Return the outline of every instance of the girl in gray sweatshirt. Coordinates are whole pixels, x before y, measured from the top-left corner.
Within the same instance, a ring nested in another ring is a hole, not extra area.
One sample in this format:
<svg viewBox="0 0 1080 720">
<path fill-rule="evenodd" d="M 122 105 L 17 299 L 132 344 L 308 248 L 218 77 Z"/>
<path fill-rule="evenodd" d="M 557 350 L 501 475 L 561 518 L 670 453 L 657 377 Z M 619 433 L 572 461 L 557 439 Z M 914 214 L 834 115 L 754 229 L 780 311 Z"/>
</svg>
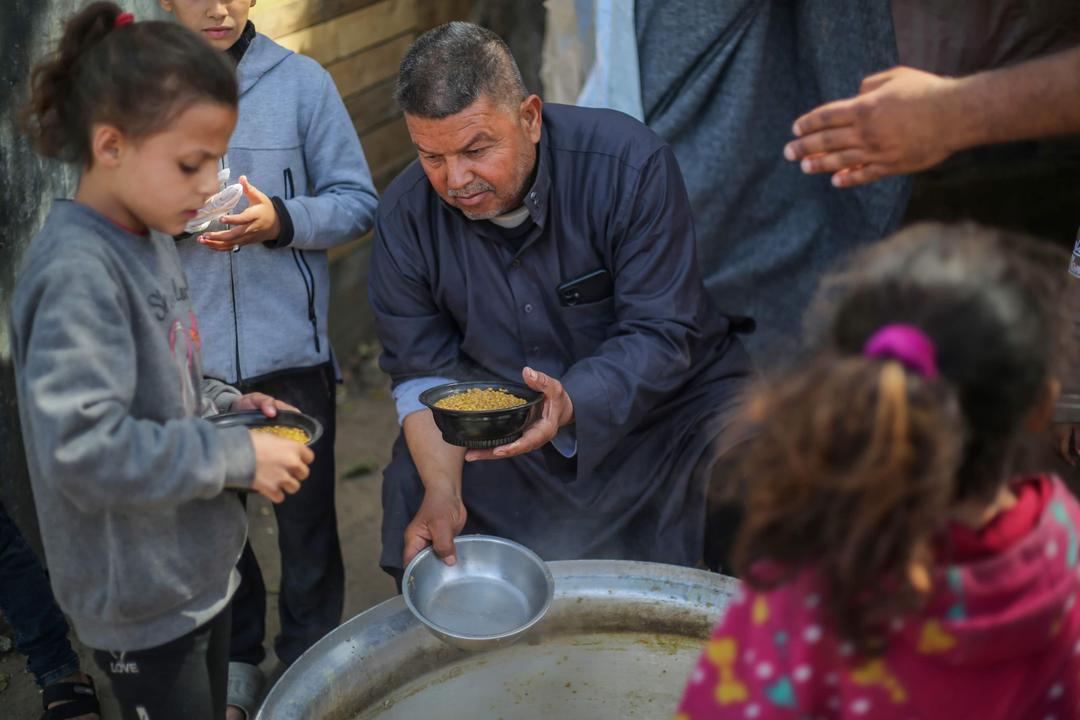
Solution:
<svg viewBox="0 0 1080 720">
<path fill-rule="evenodd" d="M 220 718 L 224 716 L 230 599 L 239 582 L 234 567 L 245 540 L 246 522 L 240 502 L 225 487 L 248 487 L 278 502 L 298 490 L 313 458 L 310 450 L 293 441 L 240 428 L 217 429 L 200 417 L 217 409 L 259 409 L 271 416 L 283 405 L 262 394 L 243 395 L 219 382 L 203 383 L 199 329 L 173 240 L 217 186 L 217 164 L 236 122 L 237 90 L 233 68 L 198 37 L 173 23 L 138 22 L 111 3 L 97 2 L 69 20 L 56 55 L 33 71 L 24 127 L 41 154 L 78 163 L 83 172 L 73 201 L 57 201 L 26 255 L 14 295 L 11 324 L 19 406 L 32 483 L 55 594 L 82 641 L 91 647 L 127 718 Z"/>
</svg>

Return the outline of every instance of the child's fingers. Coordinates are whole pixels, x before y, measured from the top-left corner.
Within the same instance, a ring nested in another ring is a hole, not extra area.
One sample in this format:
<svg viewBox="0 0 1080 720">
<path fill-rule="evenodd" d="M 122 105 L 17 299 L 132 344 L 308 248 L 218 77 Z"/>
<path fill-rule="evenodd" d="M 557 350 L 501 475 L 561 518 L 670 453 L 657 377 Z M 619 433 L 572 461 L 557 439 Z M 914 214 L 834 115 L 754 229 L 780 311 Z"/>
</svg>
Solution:
<svg viewBox="0 0 1080 720">
<path fill-rule="evenodd" d="M 228 230 L 206 233 L 200 237 L 200 242 L 206 243 L 215 242 L 229 242 L 237 240 L 244 235 L 248 228 L 248 225 L 239 225 Z"/>
<path fill-rule="evenodd" d="M 208 243 L 203 243 L 207 248 L 217 252 L 228 252 L 233 250 L 234 244 Z"/>
<path fill-rule="evenodd" d="M 220 218 L 220 223 L 233 226 L 250 224 L 258 218 L 258 214 L 251 206 L 240 213 L 233 215 L 225 215 Z"/>
<path fill-rule="evenodd" d="M 278 504 L 284 501 L 284 493 L 277 489 L 265 489 L 260 491 L 261 494 L 273 503 Z"/>
<path fill-rule="evenodd" d="M 259 408 L 266 417 L 275 417 L 277 413 L 276 401 L 268 396 L 264 396 L 259 399 L 260 406 Z"/>
<path fill-rule="evenodd" d="M 310 474 L 310 468 L 309 464 L 301 462 L 296 466 L 291 474 L 295 478 L 299 481 L 307 480 Z"/>
<path fill-rule="evenodd" d="M 232 251 L 240 246 L 240 244 L 235 242 L 221 242 L 209 241 L 201 243 L 210 249 L 219 252 L 227 252 Z"/>
<path fill-rule="evenodd" d="M 264 202 L 268 200 L 267 196 L 256 187 L 250 183 L 246 176 L 242 175 L 239 180 L 249 201 L 254 202 Z"/>
</svg>

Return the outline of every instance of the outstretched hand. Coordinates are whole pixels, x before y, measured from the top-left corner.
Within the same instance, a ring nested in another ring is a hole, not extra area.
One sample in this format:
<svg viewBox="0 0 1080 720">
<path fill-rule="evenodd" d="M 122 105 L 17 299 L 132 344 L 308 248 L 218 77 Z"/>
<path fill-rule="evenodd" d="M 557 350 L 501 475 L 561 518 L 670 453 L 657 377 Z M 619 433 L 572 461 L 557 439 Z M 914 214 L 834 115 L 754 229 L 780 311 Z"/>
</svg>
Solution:
<svg viewBox="0 0 1080 720">
<path fill-rule="evenodd" d="M 825 104 L 798 118 L 792 132 L 798 137 L 784 147 L 784 157 L 791 161 L 798 161 L 804 174 L 832 173 L 832 185 L 844 188 L 870 183 L 888 176 L 916 172 L 936 165 L 960 148 L 954 147 L 951 138 L 962 129 L 956 126 L 963 119 L 953 117 L 944 101 L 952 90 L 956 80 L 907 67 L 897 67 L 863 79 L 858 96 Z"/>
<path fill-rule="evenodd" d="M 250 206 L 237 215 L 226 215 L 219 219 L 221 223 L 232 226 L 229 230 L 202 234 L 198 241 L 210 248 L 219 251 L 229 251 L 240 246 L 278 239 L 280 232 L 280 222 L 275 208 L 270 198 L 248 182 L 247 177 L 242 175 L 239 179 Z"/>
<path fill-rule="evenodd" d="M 572 401 L 559 381 L 542 373 L 527 367 L 521 372 L 525 383 L 531 388 L 544 394 L 539 418 L 526 428 L 521 438 L 512 443 L 489 450 L 469 450 L 464 457 L 467 462 L 508 458 L 530 452 L 539 448 L 551 441 L 562 427 L 575 421 Z"/>
</svg>

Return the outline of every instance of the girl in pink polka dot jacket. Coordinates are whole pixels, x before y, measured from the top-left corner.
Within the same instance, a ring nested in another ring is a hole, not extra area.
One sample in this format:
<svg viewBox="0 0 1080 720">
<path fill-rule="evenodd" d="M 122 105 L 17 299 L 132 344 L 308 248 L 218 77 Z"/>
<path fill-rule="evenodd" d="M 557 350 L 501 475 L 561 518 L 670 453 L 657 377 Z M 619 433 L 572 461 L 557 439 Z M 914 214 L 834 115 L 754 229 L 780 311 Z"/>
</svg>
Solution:
<svg viewBox="0 0 1080 720">
<path fill-rule="evenodd" d="M 747 406 L 746 419 L 757 430 L 745 453 L 746 516 L 735 555 L 745 581 L 692 673 L 677 716 L 679 720 L 726 718 L 1038 719 L 1080 718 L 1079 506 L 1057 477 L 1018 473 L 1015 463 L 1024 436 L 1047 429 L 1058 392 L 1053 370 L 1061 328 L 1056 299 L 1066 278 L 1063 259 L 1027 239 L 967 226 L 926 225 L 911 229 L 857 256 L 850 272 L 832 279 L 813 318 L 826 318 L 822 347 L 802 369 L 762 390 Z"/>
</svg>

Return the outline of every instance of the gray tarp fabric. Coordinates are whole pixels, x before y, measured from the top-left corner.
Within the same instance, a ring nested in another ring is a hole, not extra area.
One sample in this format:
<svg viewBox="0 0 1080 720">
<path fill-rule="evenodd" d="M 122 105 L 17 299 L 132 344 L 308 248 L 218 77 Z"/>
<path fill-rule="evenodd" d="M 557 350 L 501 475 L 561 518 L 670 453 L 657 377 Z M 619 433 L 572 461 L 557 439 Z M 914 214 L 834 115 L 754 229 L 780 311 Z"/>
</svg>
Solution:
<svg viewBox="0 0 1080 720">
<path fill-rule="evenodd" d="M 646 122 L 673 146 L 690 193 L 705 283 L 722 311 L 756 318 L 759 330 L 746 341 L 758 366 L 767 370 L 791 364 L 798 355 L 803 312 L 820 277 L 856 248 L 882 238 L 900 224 L 909 194 L 909 180 L 899 177 L 854 190 L 835 190 L 826 176 L 805 176 L 781 155 L 795 118 L 821 103 L 855 94 L 863 77 L 898 63 L 889 3 L 839 3 L 832 0 L 637 0 L 635 15 L 642 97 Z"/>
</svg>

